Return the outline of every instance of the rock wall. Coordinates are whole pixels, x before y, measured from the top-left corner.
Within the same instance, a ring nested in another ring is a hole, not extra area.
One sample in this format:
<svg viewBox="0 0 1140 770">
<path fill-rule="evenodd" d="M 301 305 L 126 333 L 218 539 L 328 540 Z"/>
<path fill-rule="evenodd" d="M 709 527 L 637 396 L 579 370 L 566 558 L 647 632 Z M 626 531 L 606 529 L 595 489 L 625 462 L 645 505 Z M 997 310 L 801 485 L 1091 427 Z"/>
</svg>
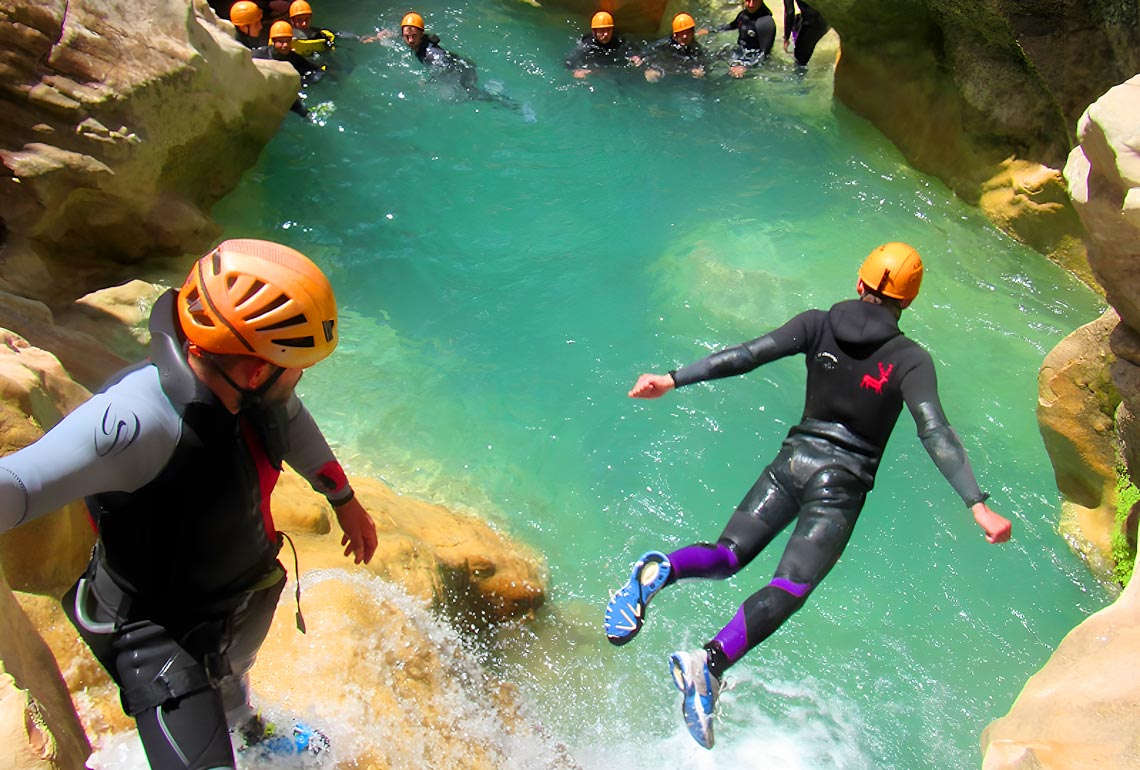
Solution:
<svg viewBox="0 0 1140 770">
<path fill-rule="evenodd" d="M 247 50 L 233 39 L 230 24 L 218 21 L 203 0 L 159 0 L 128 4 L 104 0 L 10 0 L 0 6 L 0 196 L 0 289 L 50 304 L 63 304 L 106 284 L 116 265 L 204 250 L 220 232 L 208 214 L 210 206 L 232 188 L 272 136 L 295 96 L 299 79 L 288 63 L 252 61 Z"/>
<path fill-rule="evenodd" d="M 1140 132 L 1140 76 L 1136 76 L 1109 91 L 1085 112 L 1078 124 L 1079 145 L 1070 155 L 1064 171 L 1073 200 L 1090 235 L 1089 264 L 1098 281 L 1104 286 L 1108 301 L 1119 315 L 1120 321 L 1108 339 L 1116 359 L 1111 365 L 1111 378 L 1122 399 L 1116 421 L 1128 469 L 1134 481 L 1140 480 L 1140 434 L 1134 416 L 1140 412 Z"/>
<path fill-rule="evenodd" d="M 1072 770 L 1076 768 L 1122 770 L 1140 767 L 1140 744 L 1135 727 L 1140 714 L 1140 683 L 1134 663 L 1140 642 L 1140 581 L 1134 578 L 1117 602 L 1085 621 L 1067 636 L 1041 671 L 1030 680 L 1007 716 L 991 724 L 982 735 L 983 770 Z M 1115 427 L 1132 480 L 1140 478 L 1140 432 L 1134 418 L 1140 408 L 1140 242 L 1140 78 L 1136 77 L 1110 90 L 1087 110 L 1077 125 L 1080 144 L 1070 155 L 1065 170 L 1072 198 L 1090 236 L 1089 263 L 1119 318 L 1108 336 L 1108 345 L 1115 358 L 1104 361 L 1121 402 L 1115 411 Z M 1077 383 L 1104 376 L 1103 370 L 1072 378 Z M 1089 492 L 1066 484 L 1061 490 L 1075 497 Z M 1100 340 L 1111 315 L 1098 322 Z M 1068 433 L 1078 435 L 1083 431 L 1079 426 Z"/>
<path fill-rule="evenodd" d="M 1073 142 L 1073 128 L 1083 110 L 1108 89 L 1140 71 L 1140 6 L 1127 0 L 999 0 L 983 3 L 956 0 L 819 0 L 814 4 L 837 30 L 843 45 L 835 76 L 835 97 L 884 132 L 915 167 L 939 177 L 968 202 L 979 204 L 1002 228 L 1086 278 L 1081 227 L 1069 204 L 1059 171 Z"/>
<path fill-rule="evenodd" d="M 1107 584 L 1113 580 L 1114 565 L 1111 554 L 1111 538 L 1115 529 L 1117 441 L 1114 420 L 1120 397 L 1110 378 L 1109 367 L 1116 358 L 1110 350 L 1109 337 L 1120 321 L 1114 309 L 1109 309 L 1097 320 L 1073 332 L 1046 356 L 1039 372 L 1038 424 L 1063 500 L 1059 530 L 1074 551 L 1082 557 L 1095 575 Z"/>
</svg>

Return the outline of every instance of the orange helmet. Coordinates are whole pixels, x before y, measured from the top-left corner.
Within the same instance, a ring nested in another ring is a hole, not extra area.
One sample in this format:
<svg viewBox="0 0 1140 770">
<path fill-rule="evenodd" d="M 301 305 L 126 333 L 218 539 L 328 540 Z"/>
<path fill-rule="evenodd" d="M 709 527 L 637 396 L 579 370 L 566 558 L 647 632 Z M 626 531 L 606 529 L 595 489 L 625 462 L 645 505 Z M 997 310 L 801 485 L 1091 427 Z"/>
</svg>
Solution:
<svg viewBox="0 0 1140 770">
<path fill-rule="evenodd" d="M 182 329 L 188 339 L 207 352 L 222 355 L 252 355 L 282 368 L 306 368 L 327 357 L 336 347 L 338 339 L 336 302 L 331 285 L 318 267 L 298 251 L 273 242 L 249 239 L 224 241 L 195 263 L 179 293 L 177 304 Z"/>
<path fill-rule="evenodd" d="M 614 20 L 611 14 L 605 11 L 599 11 L 593 15 L 591 22 L 591 29 L 610 28 L 614 28 Z"/>
<path fill-rule="evenodd" d="M 256 23 L 262 19 L 262 12 L 259 6 L 250 0 L 239 0 L 230 7 L 230 21 L 236 25 L 248 25 Z"/>
<path fill-rule="evenodd" d="M 410 26 L 423 30 L 425 29 L 423 17 L 419 14 L 414 12 L 410 12 L 404 16 L 401 22 L 401 27 Z"/>
<path fill-rule="evenodd" d="M 911 301 L 918 295 L 924 268 L 920 255 L 912 246 L 899 242 L 892 242 L 880 246 L 873 250 L 864 261 L 859 271 L 859 276 L 865 287 L 875 293 L 898 300 Z"/>
<path fill-rule="evenodd" d="M 312 15 L 313 11 L 311 5 L 305 0 L 294 0 L 289 7 L 289 16 L 290 18 L 302 15 Z"/>
<path fill-rule="evenodd" d="M 277 39 L 293 37 L 293 30 L 292 25 L 287 21 L 281 20 L 273 23 L 270 28 L 269 39 L 272 41 Z"/>
<path fill-rule="evenodd" d="M 695 27 L 695 21 L 691 15 L 682 12 L 675 15 L 672 24 L 672 30 L 674 34 L 678 33 L 685 30 L 691 29 Z"/>
</svg>

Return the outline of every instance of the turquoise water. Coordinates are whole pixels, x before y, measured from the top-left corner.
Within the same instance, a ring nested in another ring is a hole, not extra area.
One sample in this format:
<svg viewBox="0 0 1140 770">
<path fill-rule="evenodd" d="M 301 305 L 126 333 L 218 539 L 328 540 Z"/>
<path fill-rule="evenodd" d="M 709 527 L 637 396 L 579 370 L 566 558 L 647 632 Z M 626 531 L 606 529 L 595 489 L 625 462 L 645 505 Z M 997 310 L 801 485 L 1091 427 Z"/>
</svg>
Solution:
<svg viewBox="0 0 1140 770">
<path fill-rule="evenodd" d="M 1070 628 L 1110 600 L 1054 532 L 1059 499 L 1035 423 L 1036 371 L 1045 353 L 1068 332 L 1097 316 L 1102 302 L 1070 276 L 1003 236 L 938 182 L 914 172 L 877 132 L 833 102 L 826 55 L 801 79 L 779 57 L 758 79 L 668 79 L 651 87 L 635 76 L 573 81 L 560 64 L 580 28 L 578 19 L 520 4 L 434 4 L 418 7 L 445 44 L 477 61 L 481 80 L 533 111 L 464 100 L 424 80 L 418 63 L 395 41 L 355 48 L 352 75 L 311 89 L 319 125 L 289 117 L 253 172 L 214 212 L 229 236 L 266 237 L 298 247 L 328 270 L 342 308 L 342 345 L 333 359 L 307 374 L 300 389 L 352 473 L 379 475 L 400 491 L 479 513 L 545 554 L 551 602 L 533 626 L 504 629 L 486 654 L 491 667 L 520 684 L 540 717 L 586 769 L 653 763 L 661 767 L 968 769 L 979 766 L 979 731 L 1002 714 Z M 934 353 L 944 404 L 996 509 L 1014 520 L 1014 542 L 992 547 L 925 455 L 904 413 L 848 552 L 805 609 L 731 672 L 713 753 L 698 749 L 684 731 L 664 660 L 670 650 L 702 645 L 771 574 L 782 540 L 732 581 L 680 585 L 656 599 L 646 629 L 633 645 L 612 649 L 600 635 L 601 610 L 639 552 L 712 539 L 801 413 L 802 361 L 780 361 L 742 378 L 688 388 L 651 403 L 624 396 L 640 371 L 663 371 L 762 333 L 798 311 L 851 297 L 858 262 L 874 245 L 897 238 L 915 244 L 928 264 L 923 293 L 901 325 Z M 317 8 L 317 24 L 362 32 L 394 23 L 403 9 Z"/>
</svg>

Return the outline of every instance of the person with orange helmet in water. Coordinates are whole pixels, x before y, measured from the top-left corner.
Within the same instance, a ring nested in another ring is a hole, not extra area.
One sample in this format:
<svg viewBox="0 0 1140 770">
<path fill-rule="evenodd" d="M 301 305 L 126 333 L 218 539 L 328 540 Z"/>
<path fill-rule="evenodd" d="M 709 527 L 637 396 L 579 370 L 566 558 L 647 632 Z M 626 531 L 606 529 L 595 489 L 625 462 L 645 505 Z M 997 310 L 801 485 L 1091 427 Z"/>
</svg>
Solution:
<svg viewBox="0 0 1140 770">
<path fill-rule="evenodd" d="M 280 244 L 257 240 L 226 240 L 194 263 L 182 287 L 161 296 L 150 313 L 150 356 L 125 370 L 33 444 L 0 459 L 0 532 L 28 522 L 84 497 L 98 536 L 88 569 L 63 599 L 65 613 L 120 688 L 123 709 L 135 720 L 151 769 L 164 770 L 235 768 L 235 757 L 227 722 L 251 741 L 263 736 L 264 727 L 250 705 L 247 676 L 267 632 L 287 576 L 278 556 L 285 536 L 275 527 L 269 497 L 285 462 L 327 499 L 342 531 L 345 554 L 359 564 L 371 561 L 377 545 L 376 530 L 313 418 L 294 391 L 304 371 L 332 354 L 339 340 L 339 319 L 332 287 L 320 269 L 301 253 Z M 297 625 L 304 632 L 297 587 Z"/>
<path fill-rule="evenodd" d="M 293 49 L 293 28 L 289 21 L 275 21 L 271 26 L 269 34 L 270 44 L 253 49 L 252 58 L 289 62 L 299 74 L 303 85 L 308 85 L 320 79 L 326 71 L 326 66 L 320 62 L 310 60 L 296 53 Z M 308 111 L 299 96 L 290 109 L 302 117 L 307 117 Z"/>
<path fill-rule="evenodd" d="M 923 447 L 970 511 L 990 544 L 1009 540 L 1012 524 L 987 506 L 962 444 L 942 412 L 931 355 L 899 330 L 900 313 L 916 299 L 925 270 L 919 253 L 909 245 L 893 241 L 875 248 L 862 263 L 856 284 L 858 299 L 841 302 L 826 310 L 808 310 L 761 337 L 715 353 L 666 374 L 641 374 L 628 396 L 653 400 L 683 386 L 745 373 L 788 355 L 804 354 L 807 371 L 805 406 L 799 423 L 790 430 L 780 450 L 732 514 L 716 543 L 696 543 L 671 552 L 649 551 L 637 559 L 629 579 L 609 602 L 602 622 L 608 639 L 617 646 L 629 642 L 642 629 L 649 601 L 664 587 L 686 578 L 727 579 L 746 567 L 780 532 L 795 523 L 771 581 L 747 598 L 733 618 L 701 650 L 673 652 L 669 660 L 673 681 L 682 694 L 682 712 L 689 732 L 700 745 L 711 749 L 714 739 L 712 721 L 724 672 L 772 634 L 804 603 L 841 557 L 872 485 L 885 447 L 904 405 L 914 418 Z"/>
<path fill-rule="evenodd" d="M 229 8 L 229 19 L 237 31 L 238 40 L 247 47 L 253 49 L 265 45 L 269 42 L 267 26 L 264 22 L 264 16 L 261 7 L 251 0 L 238 0 Z"/>
<path fill-rule="evenodd" d="M 569 55 L 565 63 L 575 78 L 584 79 L 593 71 L 603 67 L 622 66 L 630 61 L 630 52 L 624 40 L 616 34 L 613 15 L 606 11 L 599 11 L 591 18 L 591 33 L 582 36 L 579 42 Z"/>
<path fill-rule="evenodd" d="M 696 22 L 690 14 L 682 12 L 675 15 L 671 24 L 672 33 L 670 37 L 652 44 L 645 55 L 632 57 L 632 62 L 636 65 L 645 65 L 644 78 L 650 82 L 657 82 L 668 74 L 688 73 L 695 78 L 702 78 L 707 72 L 708 60 L 705 51 L 696 41 Z"/>
</svg>

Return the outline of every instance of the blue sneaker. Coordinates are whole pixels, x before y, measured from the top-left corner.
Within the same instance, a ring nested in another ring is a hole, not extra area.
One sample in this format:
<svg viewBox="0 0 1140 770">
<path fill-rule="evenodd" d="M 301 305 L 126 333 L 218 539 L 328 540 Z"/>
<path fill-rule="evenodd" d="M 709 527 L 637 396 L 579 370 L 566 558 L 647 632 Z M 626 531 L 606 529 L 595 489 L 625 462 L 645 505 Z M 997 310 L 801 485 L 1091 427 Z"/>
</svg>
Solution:
<svg viewBox="0 0 1140 770">
<path fill-rule="evenodd" d="M 300 721 L 294 724 L 290 735 L 278 730 L 277 726 L 258 714 L 236 731 L 240 742 L 235 748 L 240 753 L 250 750 L 262 757 L 301 755 L 306 754 L 318 756 L 330 748 L 329 738 L 321 731 Z"/>
<path fill-rule="evenodd" d="M 702 649 L 693 652 L 679 651 L 671 654 L 669 660 L 674 684 L 683 693 L 682 712 L 687 727 L 694 740 L 704 748 L 711 749 L 714 743 L 714 734 L 712 720 L 721 687 L 719 680 L 709 671 L 707 660 L 707 652 Z"/>
<path fill-rule="evenodd" d="M 649 551 L 641 556 L 634 566 L 629 580 L 610 600 L 604 615 L 604 627 L 607 638 L 614 645 L 622 645 L 630 641 L 640 630 L 644 622 L 647 606 L 655 594 L 663 588 L 672 572 L 671 565 L 666 555 L 657 551 Z"/>
</svg>

